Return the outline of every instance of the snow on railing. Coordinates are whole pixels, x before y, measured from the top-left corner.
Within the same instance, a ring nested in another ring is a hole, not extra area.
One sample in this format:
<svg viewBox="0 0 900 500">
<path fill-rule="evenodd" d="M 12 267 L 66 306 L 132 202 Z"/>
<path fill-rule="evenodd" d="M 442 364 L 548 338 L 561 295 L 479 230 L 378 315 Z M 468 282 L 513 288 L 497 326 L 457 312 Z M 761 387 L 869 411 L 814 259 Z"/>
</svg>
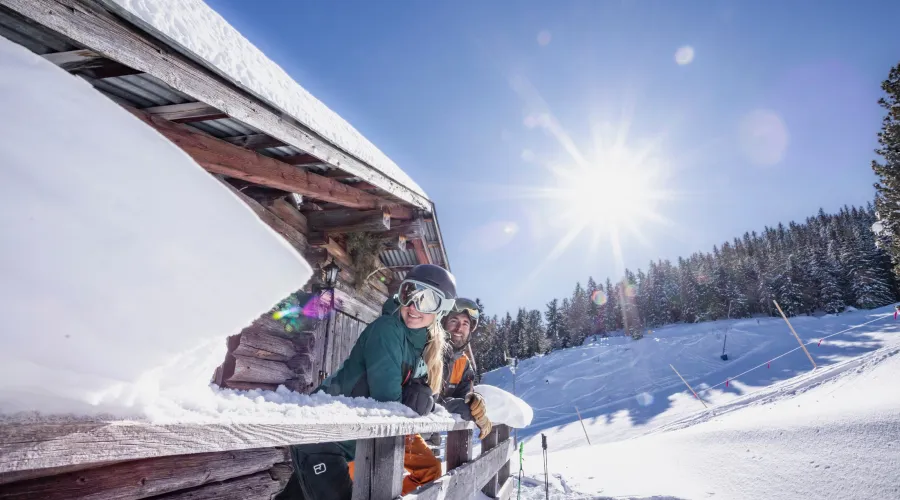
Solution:
<svg viewBox="0 0 900 500">
<path fill-rule="evenodd" d="M 475 491 L 481 490 L 491 498 L 508 498 L 510 493 L 509 462 L 514 450 L 507 425 L 497 425 L 491 434 L 482 439 L 482 455 L 474 460 L 472 451 L 473 423 L 444 419 L 371 417 L 362 422 L 340 423 L 274 423 L 270 424 L 198 423 L 160 425 L 141 422 L 111 421 L 43 421 L 0 424 L 0 484 L 4 493 L 0 497 L 29 497 L 39 494 L 45 500 L 57 498 L 80 498 L 100 494 L 133 498 L 171 493 L 189 486 L 224 489 L 221 498 L 257 498 L 257 493 L 249 495 L 235 486 L 247 482 L 262 483 L 260 492 L 280 491 L 291 475 L 286 453 L 276 448 L 291 445 L 357 439 L 353 499 L 390 500 L 399 498 L 403 474 L 404 435 L 448 431 L 446 467 L 449 474 L 403 498 L 421 499 L 442 498 L 472 498 Z M 224 480 L 234 483 L 232 490 L 212 482 Z M 68 473 L 69 478 L 60 478 L 60 473 Z"/>
</svg>

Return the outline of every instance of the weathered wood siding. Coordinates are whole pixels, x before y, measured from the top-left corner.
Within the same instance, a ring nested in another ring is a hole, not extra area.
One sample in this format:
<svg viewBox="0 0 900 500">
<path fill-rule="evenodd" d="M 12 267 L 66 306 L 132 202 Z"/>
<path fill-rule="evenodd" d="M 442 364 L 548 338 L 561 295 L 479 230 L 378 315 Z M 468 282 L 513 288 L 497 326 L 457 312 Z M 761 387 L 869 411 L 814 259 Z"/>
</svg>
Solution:
<svg viewBox="0 0 900 500">
<path fill-rule="evenodd" d="M 329 353 L 327 357 L 328 363 L 325 370 L 330 374 L 335 372 L 349 355 L 360 335 L 368 324 L 339 310 L 335 310 L 332 320 L 332 330 L 329 336 Z"/>
</svg>

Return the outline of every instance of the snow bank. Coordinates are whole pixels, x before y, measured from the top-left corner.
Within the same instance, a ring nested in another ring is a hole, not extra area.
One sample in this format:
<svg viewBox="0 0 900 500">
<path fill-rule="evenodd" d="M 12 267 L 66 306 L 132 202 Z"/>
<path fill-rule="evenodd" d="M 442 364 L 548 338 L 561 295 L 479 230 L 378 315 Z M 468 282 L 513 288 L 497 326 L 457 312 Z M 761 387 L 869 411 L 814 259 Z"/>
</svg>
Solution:
<svg viewBox="0 0 900 500">
<path fill-rule="evenodd" d="M 208 385 L 213 369 L 223 360 L 226 336 L 233 334 L 308 280 L 312 270 L 287 244 L 224 187 L 173 144 L 87 85 L 23 48 L 0 37 L 0 232 L 0 342 L 0 413 L 20 412 L 141 414 L 163 401 L 183 401 L 213 397 Z"/>
<path fill-rule="evenodd" d="M 900 498 L 897 451 L 900 444 L 900 394 L 895 385 L 900 373 L 900 322 L 894 321 L 892 305 L 878 309 L 818 318 L 791 318 L 792 323 L 818 365 L 814 371 L 782 318 L 740 319 L 660 328 L 650 337 L 617 345 L 605 342 L 557 351 L 540 358 L 520 360 L 515 386 L 520 397 L 535 409 L 535 421 L 517 434 L 525 449 L 522 499 L 543 498 L 543 462 L 540 434 L 546 434 L 549 448 L 550 499 L 663 498 L 769 499 L 824 498 L 859 499 Z M 514 378 L 507 367 L 485 374 L 482 380 L 509 390 Z M 701 406 L 668 365 L 672 362 L 705 399 L 709 407 Z M 728 362 L 719 359 L 727 330 Z M 575 407 L 584 419 L 584 427 L 579 423 Z"/>
<path fill-rule="evenodd" d="M 484 399 L 488 418 L 495 424 L 505 424 L 514 428 L 522 428 L 527 427 L 531 423 L 533 416 L 533 411 L 531 407 L 521 399 L 512 394 L 497 387 L 482 384 L 474 387 L 473 391 L 481 394 Z"/>
<path fill-rule="evenodd" d="M 105 0 L 110 3 L 119 5 L 139 21 L 156 30 L 165 38 L 210 64 L 235 83 L 291 116 L 346 152 L 367 163 L 389 177 L 427 199 L 423 190 L 399 167 L 348 123 L 293 80 L 283 69 L 270 59 L 201 0 Z"/>
</svg>

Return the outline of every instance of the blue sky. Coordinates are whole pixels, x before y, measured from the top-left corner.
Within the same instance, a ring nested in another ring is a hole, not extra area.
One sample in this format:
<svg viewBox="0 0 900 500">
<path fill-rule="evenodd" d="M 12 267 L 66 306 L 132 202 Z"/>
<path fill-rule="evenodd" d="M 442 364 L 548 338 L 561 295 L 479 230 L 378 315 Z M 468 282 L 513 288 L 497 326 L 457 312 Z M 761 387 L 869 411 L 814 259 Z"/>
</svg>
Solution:
<svg viewBox="0 0 900 500">
<path fill-rule="evenodd" d="M 900 2 L 790 2 L 498 1 L 492 2 L 207 0 L 209 4 L 306 88 L 351 123 L 413 177 L 436 203 L 452 266 L 462 295 L 481 297 L 492 314 L 523 306 L 542 309 L 551 298 L 569 296 L 576 281 L 621 277 L 622 264 L 634 270 L 657 258 L 675 259 L 762 227 L 872 200 L 874 176 L 869 167 L 882 115 L 877 103 L 881 82 L 898 59 Z M 573 174 L 584 181 L 566 184 L 560 199 L 549 200 L 529 195 Z M 588 225 L 563 248 L 554 251 L 578 223 Z M 617 180 L 608 183 L 604 174 L 583 174 L 599 163 Z M 609 228 L 620 227 L 616 254 Z M 618 183 L 629 188 L 609 192 Z M 619 226 L 629 221 L 635 232 Z"/>
</svg>

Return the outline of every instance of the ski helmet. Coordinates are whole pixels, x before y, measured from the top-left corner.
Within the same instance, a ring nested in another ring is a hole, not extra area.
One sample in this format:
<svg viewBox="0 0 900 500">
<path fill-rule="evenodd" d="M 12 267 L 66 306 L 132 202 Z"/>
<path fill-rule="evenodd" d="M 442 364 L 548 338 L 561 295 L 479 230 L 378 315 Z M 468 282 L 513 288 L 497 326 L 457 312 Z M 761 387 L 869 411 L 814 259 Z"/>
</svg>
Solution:
<svg viewBox="0 0 900 500">
<path fill-rule="evenodd" d="M 464 313 L 468 316 L 471 324 L 470 331 L 470 335 L 474 335 L 479 323 L 480 315 L 480 310 L 476 302 L 467 298 L 458 297 L 455 302 L 454 305 L 449 314 Z"/>
<path fill-rule="evenodd" d="M 401 304 L 408 305 L 415 300 L 417 309 L 424 313 L 444 314 L 452 309 L 456 296 L 456 288 L 455 277 L 448 271 L 439 266 L 428 264 L 422 264 L 416 266 L 409 271 L 400 285 L 400 293 L 398 294 Z"/>
</svg>

